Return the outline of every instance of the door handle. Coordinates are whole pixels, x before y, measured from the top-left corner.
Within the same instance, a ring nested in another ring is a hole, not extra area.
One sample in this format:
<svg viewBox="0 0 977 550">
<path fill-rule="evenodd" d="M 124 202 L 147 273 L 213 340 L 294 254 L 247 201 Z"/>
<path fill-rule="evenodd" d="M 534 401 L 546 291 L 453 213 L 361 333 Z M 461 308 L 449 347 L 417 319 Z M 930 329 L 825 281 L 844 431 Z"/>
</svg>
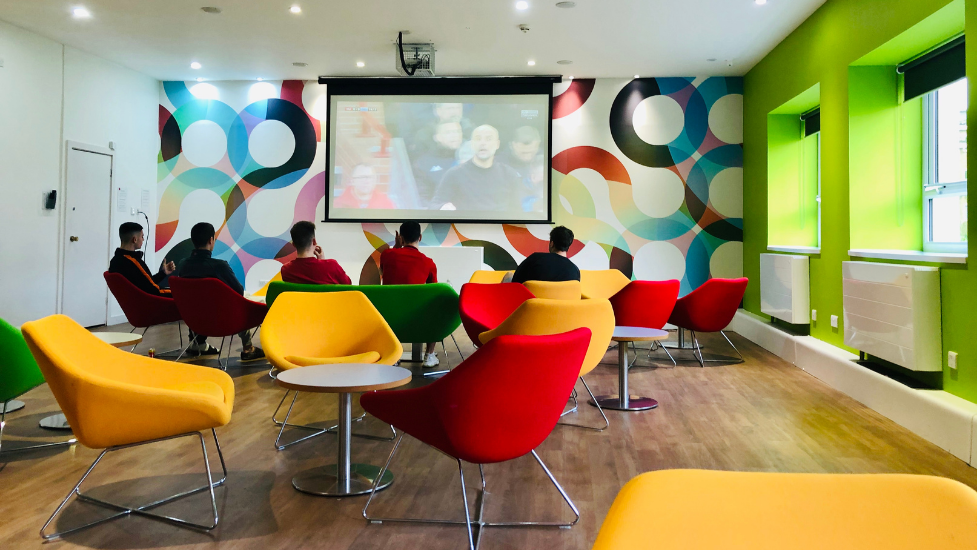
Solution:
<svg viewBox="0 0 977 550">
<path fill-rule="evenodd" d="M 80 239 L 76 236 L 70 236 L 69 240 L 72 242 L 76 242 Z"/>
</svg>

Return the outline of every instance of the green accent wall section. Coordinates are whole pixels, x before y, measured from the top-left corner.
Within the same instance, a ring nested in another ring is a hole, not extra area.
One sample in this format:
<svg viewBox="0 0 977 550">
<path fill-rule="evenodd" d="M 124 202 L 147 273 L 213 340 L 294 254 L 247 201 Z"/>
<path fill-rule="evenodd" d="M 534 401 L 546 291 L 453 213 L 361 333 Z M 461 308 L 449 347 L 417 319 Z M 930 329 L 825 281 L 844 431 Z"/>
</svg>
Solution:
<svg viewBox="0 0 977 550">
<path fill-rule="evenodd" d="M 744 301 L 745 309 L 760 315 L 759 276 L 759 254 L 766 252 L 768 240 L 771 199 L 769 190 L 771 164 L 768 155 L 768 122 L 770 113 L 820 83 L 821 131 L 821 255 L 810 257 L 811 307 L 818 310 L 819 321 L 811 324 L 812 336 L 843 348 L 843 327 L 832 329 L 828 321 L 831 314 L 843 319 L 841 265 L 853 245 L 867 235 L 896 241 L 906 248 L 917 248 L 921 240 L 921 222 L 912 218 L 921 214 L 922 204 L 907 188 L 914 184 L 904 177 L 898 187 L 895 168 L 890 166 L 889 193 L 880 199 L 887 202 L 902 189 L 904 235 L 888 237 L 865 232 L 861 210 L 875 198 L 865 191 L 870 186 L 885 185 L 876 180 L 859 187 L 853 179 L 848 155 L 875 147 L 888 147 L 892 163 L 902 162 L 901 175 L 915 169 L 895 145 L 895 130 L 887 145 L 865 143 L 850 128 L 850 73 L 855 72 L 855 86 L 873 71 L 872 66 L 892 66 L 958 34 L 965 27 L 969 34 L 977 33 L 977 0 L 828 0 L 745 76 L 744 87 L 744 272 L 751 280 Z M 977 340 L 973 333 L 973 312 L 977 310 L 977 269 L 967 266 L 941 265 L 944 367 L 943 390 L 977 403 Z M 905 127 L 912 124 L 921 111 L 907 103 L 901 110 L 903 129 L 901 147 L 918 147 L 910 142 Z M 973 80 L 977 75 L 977 40 L 967 41 L 967 74 Z M 958 369 L 952 371 L 945 366 L 947 350 L 958 352 Z M 901 215 L 893 203 L 877 214 L 891 220 Z M 969 146 L 968 164 L 977 165 L 977 147 Z M 977 240 L 977 223 L 968 225 L 968 241 Z M 969 127 L 977 127 L 974 108 L 967 114 Z M 968 217 L 976 220 L 975 201 L 969 201 Z M 854 97 L 854 116 L 860 116 L 861 100 Z M 975 105 L 975 87 L 970 88 L 970 102 Z M 863 75 L 854 66 L 868 66 Z M 850 142 L 858 138 L 853 151 Z M 918 208 L 919 214 L 907 210 Z"/>
</svg>

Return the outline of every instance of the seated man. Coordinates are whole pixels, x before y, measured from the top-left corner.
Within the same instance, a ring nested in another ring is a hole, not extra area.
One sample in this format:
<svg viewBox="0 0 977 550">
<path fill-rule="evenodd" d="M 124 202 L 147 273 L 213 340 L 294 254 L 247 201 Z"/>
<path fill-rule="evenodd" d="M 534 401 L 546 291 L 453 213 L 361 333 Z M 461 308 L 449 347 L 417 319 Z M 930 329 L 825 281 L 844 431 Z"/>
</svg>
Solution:
<svg viewBox="0 0 977 550">
<path fill-rule="evenodd" d="M 523 283 L 530 280 L 559 282 L 557 281 L 579 281 L 581 277 L 579 268 L 567 258 L 567 253 L 574 239 L 573 232 L 564 226 L 557 226 L 550 232 L 549 253 L 533 253 L 518 266 L 511 278 L 512 282 Z"/>
<path fill-rule="evenodd" d="M 416 222 L 405 222 L 400 226 L 400 230 L 395 237 L 395 247 L 389 248 L 380 254 L 380 269 L 382 284 L 421 284 L 437 282 L 437 269 L 435 264 L 432 260 L 417 249 L 421 239 L 421 232 L 420 225 Z M 434 350 L 436 342 L 432 342 L 427 344 L 425 357 L 423 363 L 424 368 L 431 368 L 439 365 L 439 360 Z"/>
<path fill-rule="evenodd" d="M 308 221 L 299 221 L 290 230 L 293 245 L 297 253 L 297 258 L 284 265 L 281 270 L 282 280 L 291 283 L 316 284 L 351 284 L 351 280 L 340 265 L 334 259 L 322 259 L 322 250 L 315 240 L 315 224 Z"/>
<path fill-rule="evenodd" d="M 142 226 L 134 222 L 124 222 L 119 229 L 120 241 L 121 243 L 110 263 L 108 271 L 122 275 L 139 289 L 154 296 L 170 296 L 170 291 L 166 286 L 166 279 L 175 269 L 175 263 L 164 258 L 160 271 L 154 275 L 150 275 L 151 271 L 143 260 L 143 254 L 140 250 L 144 241 L 144 235 Z"/>
<path fill-rule="evenodd" d="M 190 237 L 195 248 L 188 257 L 181 262 L 177 271 L 177 276 L 185 278 L 215 278 L 221 280 L 236 292 L 243 296 L 244 289 L 226 261 L 213 258 L 212 253 L 215 242 L 215 229 L 210 223 L 202 222 L 192 226 Z M 251 361 L 259 359 L 265 356 L 262 350 L 252 345 L 251 336 L 247 330 L 238 334 L 242 341 L 241 361 Z M 191 330 L 190 335 L 193 342 L 188 351 L 188 355 L 194 356 L 216 354 L 218 351 L 207 343 L 206 337 L 202 335 L 194 335 Z"/>
</svg>

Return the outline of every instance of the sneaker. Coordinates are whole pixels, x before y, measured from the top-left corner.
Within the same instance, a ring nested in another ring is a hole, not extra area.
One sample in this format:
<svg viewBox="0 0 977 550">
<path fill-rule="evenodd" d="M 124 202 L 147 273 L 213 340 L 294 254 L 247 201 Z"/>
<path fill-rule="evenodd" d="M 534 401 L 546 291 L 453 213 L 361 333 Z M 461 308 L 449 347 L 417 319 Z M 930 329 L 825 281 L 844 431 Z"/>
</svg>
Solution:
<svg viewBox="0 0 977 550">
<path fill-rule="evenodd" d="M 191 348 L 186 351 L 184 355 L 186 357 L 198 357 L 214 355 L 218 355 L 219 351 L 218 349 L 211 345 L 207 345 L 207 348 L 198 349 L 194 349 L 191 345 Z"/>
<path fill-rule="evenodd" d="M 254 346 L 250 346 L 242 350 L 240 358 L 242 362 L 254 361 L 265 357 L 263 350 Z"/>
<path fill-rule="evenodd" d="M 436 354 L 437 353 L 428 353 L 422 365 L 425 368 L 432 368 L 438 366 L 440 362 Z"/>
</svg>

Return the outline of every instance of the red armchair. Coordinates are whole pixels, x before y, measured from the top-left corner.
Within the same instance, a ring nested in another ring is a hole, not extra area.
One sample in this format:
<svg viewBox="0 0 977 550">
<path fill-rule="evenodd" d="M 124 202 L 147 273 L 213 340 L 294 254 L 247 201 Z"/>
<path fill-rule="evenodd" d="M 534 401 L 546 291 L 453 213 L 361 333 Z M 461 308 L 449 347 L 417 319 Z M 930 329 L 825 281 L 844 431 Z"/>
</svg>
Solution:
<svg viewBox="0 0 977 550">
<path fill-rule="evenodd" d="M 226 370 L 234 335 L 261 325 L 267 312 L 267 306 L 244 298 L 220 280 L 212 278 L 191 279 L 178 277 L 170 277 L 169 282 L 174 299 L 181 315 L 190 330 L 199 335 L 222 338 L 218 360 L 222 369 Z M 221 365 L 220 360 L 224 345 L 224 339 L 230 337 L 228 348 L 228 356 Z"/>
<path fill-rule="evenodd" d="M 131 325 L 136 328 L 144 328 L 143 336 L 148 332 L 148 328 L 173 322 L 180 322 L 181 316 L 173 298 L 153 295 L 142 291 L 122 275 L 118 273 L 103 272 L 103 276 L 109 289 L 119 304 Z M 182 330 L 177 330 L 180 334 L 182 350 Z"/>
<path fill-rule="evenodd" d="M 467 283 L 462 286 L 459 301 L 459 307 L 462 323 L 469 337 L 476 347 L 480 346 L 479 334 L 496 328 L 525 301 L 535 297 L 524 285 L 517 283 L 505 283 L 489 284 Z"/>
<path fill-rule="evenodd" d="M 674 309 L 680 288 L 680 281 L 676 280 L 660 281 L 650 281 L 634 280 L 610 298 L 615 317 L 615 325 L 620 326 L 627 326 L 662 329 L 667 322 Z M 655 342 L 652 346 L 652 350 L 661 347 L 672 361 L 674 366 L 675 361 L 666 348 Z"/>
<path fill-rule="evenodd" d="M 363 510 L 363 517 L 372 522 L 398 522 L 463 524 L 467 526 L 469 547 L 476 548 L 472 525 L 485 526 L 521 525 L 570 527 L 579 519 L 579 511 L 534 450 L 553 430 L 577 378 L 591 339 L 591 331 L 585 327 L 561 334 L 541 336 L 502 335 L 486 343 L 465 361 L 436 382 L 420 388 L 398 391 L 365 393 L 359 400 L 364 410 L 402 431 L 376 480 L 382 478 L 406 433 L 457 460 L 466 518 L 464 522 L 432 519 L 373 518 L 368 515 L 368 508 L 376 493 L 376 482 Z M 481 506 L 472 521 L 465 494 L 462 460 L 478 464 L 482 481 L 480 496 L 482 505 L 486 497 L 483 464 L 512 460 L 528 453 L 532 454 L 577 517 L 570 523 L 517 522 L 486 523 L 481 516 Z"/>
<path fill-rule="evenodd" d="M 691 331 L 694 346 L 693 355 L 703 368 L 705 360 L 696 336 L 696 332 L 720 332 L 742 361 L 742 355 L 725 334 L 723 330 L 732 320 L 743 298 L 748 282 L 748 278 L 726 279 L 713 278 L 708 280 L 698 288 L 676 302 L 674 309 L 669 319 L 670 323 L 682 329 L 687 329 Z"/>
</svg>

